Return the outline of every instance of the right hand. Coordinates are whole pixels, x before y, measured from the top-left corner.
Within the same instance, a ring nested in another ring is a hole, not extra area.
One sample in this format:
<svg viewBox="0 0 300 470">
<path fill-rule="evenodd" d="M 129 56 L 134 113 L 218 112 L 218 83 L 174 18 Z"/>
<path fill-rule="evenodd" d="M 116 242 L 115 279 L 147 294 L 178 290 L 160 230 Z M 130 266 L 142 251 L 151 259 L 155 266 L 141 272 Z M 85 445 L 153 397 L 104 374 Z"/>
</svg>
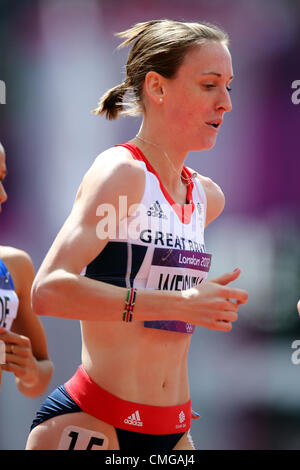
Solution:
<svg viewBox="0 0 300 470">
<path fill-rule="evenodd" d="M 211 280 L 192 288 L 182 292 L 182 296 L 187 299 L 185 316 L 184 321 L 211 329 L 225 331 L 230 331 L 232 328 L 232 322 L 236 321 L 238 317 L 237 313 L 239 305 L 247 303 L 248 298 L 248 294 L 245 290 L 237 288 L 229 287 L 228 284 L 236 280 L 241 272 L 239 268 L 232 272 L 224 274 L 217 278 Z"/>
</svg>

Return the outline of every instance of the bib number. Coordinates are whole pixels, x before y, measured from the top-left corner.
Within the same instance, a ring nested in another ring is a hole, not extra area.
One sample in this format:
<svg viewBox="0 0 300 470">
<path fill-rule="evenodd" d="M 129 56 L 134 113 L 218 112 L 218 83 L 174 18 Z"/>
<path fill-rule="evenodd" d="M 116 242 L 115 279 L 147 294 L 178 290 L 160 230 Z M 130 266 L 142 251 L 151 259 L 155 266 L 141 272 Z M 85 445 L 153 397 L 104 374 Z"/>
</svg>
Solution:
<svg viewBox="0 0 300 470">
<path fill-rule="evenodd" d="M 58 446 L 58 450 L 107 450 L 108 446 L 108 438 L 104 434 L 91 430 L 75 426 L 70 425 L 64 429 Z"/>
</svg>

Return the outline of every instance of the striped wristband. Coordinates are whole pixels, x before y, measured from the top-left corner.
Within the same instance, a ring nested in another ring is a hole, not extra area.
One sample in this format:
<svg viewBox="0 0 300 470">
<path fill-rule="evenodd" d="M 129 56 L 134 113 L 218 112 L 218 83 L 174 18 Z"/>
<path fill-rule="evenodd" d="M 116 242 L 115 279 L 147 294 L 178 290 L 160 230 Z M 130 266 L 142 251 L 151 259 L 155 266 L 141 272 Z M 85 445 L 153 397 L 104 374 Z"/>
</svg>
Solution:
<svg viewBox="0 0 300 470">
<path fill-rule="evenodd" d="M 132 316 L 133 310 L 135 303 L 136 293 L 137 289 L 133 288 L 128 288 L 127 290 L 127 294 L 125 303 L 125 307 L 122 320 L 125 322 L 132 322 Z"/>
</svg>

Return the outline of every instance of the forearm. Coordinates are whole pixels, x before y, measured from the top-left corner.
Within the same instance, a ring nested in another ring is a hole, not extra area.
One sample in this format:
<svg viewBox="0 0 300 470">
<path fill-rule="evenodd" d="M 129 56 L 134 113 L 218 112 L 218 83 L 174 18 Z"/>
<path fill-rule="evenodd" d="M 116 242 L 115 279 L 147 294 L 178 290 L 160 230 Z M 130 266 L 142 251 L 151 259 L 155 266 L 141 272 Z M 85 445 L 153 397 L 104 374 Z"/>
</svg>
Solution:
<svg viewBox="0 0 300 470">
<path fill-rule="evenodd" d="M 236 321 L 238 306 L 247 302 L 248 294 L 243 289 L 226 287 L 229 283 L 237 279 L 241 270 L 236 270 L 231 273 L 226 273 L 215 279 L 183 291 L 175 291 L 144 289 L 138 289 L 134 308 L 133 321 L 178 320 L 209 328 L 225 331 L 230 331 L 232 327 L 231 322 Z M 33 287 L 33 309 L 37 314 L 54 316 L 78 320 L 93 321 L 122 321 L 125 304 L 127 289 L 77 275 L 58 269 L 42 281 L 36 280 Z"/>
<path fill-rule="evenodd" d="M 61 317 L 70 319 L 92 321 L 121 321 L 124 308 L 127 289 L 60 270 L 50 275 L 46 282 L 35 285 L 32 293 L 33 309 L 37 314 Z M 179 319 L 180 313 L 180 309 L 176 307 L 183 301 L 179 292 L 161 291 L 157 291 L 138 288 L 134 310 L 134 321 L 170 319 L 170 311 L 175 314 L 174 320 Z"/>
<path fill-rule="evenodd" d="M 20 378 L 16 377 L 16 384 L 20 392 L 25 396 L 29 398 L 34 398 L 38 397 L 43 394 L 46 390 L 49 384 L 52 377 L 54 368 L 51 360 L 36 360 L 37 368 L 37 373 L 35 378 L 30 382 L 26 382 Z"/>
</svg>

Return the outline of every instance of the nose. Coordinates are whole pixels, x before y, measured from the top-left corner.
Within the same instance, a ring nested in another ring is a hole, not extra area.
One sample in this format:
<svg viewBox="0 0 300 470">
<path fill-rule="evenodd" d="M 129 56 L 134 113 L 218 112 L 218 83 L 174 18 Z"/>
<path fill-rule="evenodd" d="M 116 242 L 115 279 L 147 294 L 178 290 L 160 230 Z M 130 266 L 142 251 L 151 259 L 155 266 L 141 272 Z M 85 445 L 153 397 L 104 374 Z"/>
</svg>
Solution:
<svg viewBox="0 0 300 470">
<path fill-rule="evenodd" d="M 221 96 L 218 104 L 217 107 L 218 111 L 220 109 L 224 110 L 224 112 L 230 112 L 232 109 L 232 104 L 231 99 L 229 93 L 229 92 L 226 88 L 222 94 L 222 96 Z"/>
<path fill-rule="evenodd" d="M 6 192 L 2 183 L 0 181 L 0 202 L 1 204 L 5 202 L 6 202 L 7 198 L 8 197 Z"/>
</svg>

